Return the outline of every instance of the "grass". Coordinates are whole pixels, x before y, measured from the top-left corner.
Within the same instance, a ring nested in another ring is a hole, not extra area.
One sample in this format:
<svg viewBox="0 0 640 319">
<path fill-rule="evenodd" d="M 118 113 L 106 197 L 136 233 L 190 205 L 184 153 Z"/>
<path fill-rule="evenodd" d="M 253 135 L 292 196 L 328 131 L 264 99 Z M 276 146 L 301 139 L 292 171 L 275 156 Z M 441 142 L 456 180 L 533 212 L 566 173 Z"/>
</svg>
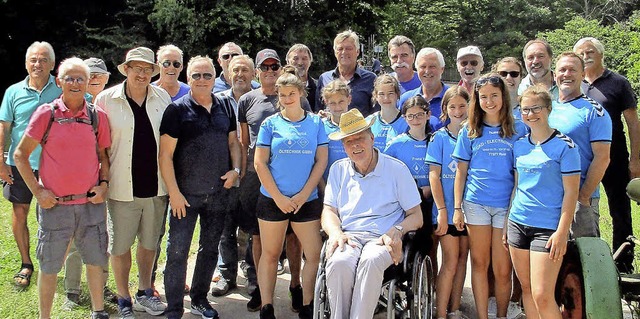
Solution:
<svg viewBox="0 0 640 319">
<path fill-rule="evenodd" d="M 38 293 L 37 284 L 38 262 L 35 258 L 35 249 L 37 242 L 37 224 L 35 212 L 35 205 L 32 205 L 28 219 L 28 223 L 30 232 L 31 254 L 36 269 L 31 281 L 31 285 L 26 291 L 19 291 L 14 288 L 12 276 L 17 272 L 21 262 L 11 229 L 11 218 L 12 212 L 11 203 L 1 197 L 0 202 L 0 219 L 6 225 L 0 229 L 0 318 L 38 318 Z M 52 312 L 55 318 L 71 319 L 80 318 L 88 318 L 90 313 L 90 301 L 83 270 L 81 307 L 70 311 L 60 309 L 65 299 L 64 282 L 64 270 L 58 274 L 58 284 Z M 130 291 L 134 292 L 138 285 L 137 272 L 137 265 L 135 261 L 135 249 L 133 249 L 132 256 L 133 261 L 130 279 Z M 163 249 L 159 258 L 159 264 L 163 265 L 166 260 L 165 249 L 167 236 L 165 235 L 163 241 Z M 117 313 L 117 306 L 105 302 L 105 309 L 111 313 Z M 115 283 L 111 272 L 107 285 L 115 292 Z M 156 281 L 157 286 L 163 284 L 163 275 L 159 271 Z M 197 249 L 197 239 L 191 245 L 191 253 Z M 194 238 L 198 238 L 200 230 L 196 229 Z"/>
</svg>

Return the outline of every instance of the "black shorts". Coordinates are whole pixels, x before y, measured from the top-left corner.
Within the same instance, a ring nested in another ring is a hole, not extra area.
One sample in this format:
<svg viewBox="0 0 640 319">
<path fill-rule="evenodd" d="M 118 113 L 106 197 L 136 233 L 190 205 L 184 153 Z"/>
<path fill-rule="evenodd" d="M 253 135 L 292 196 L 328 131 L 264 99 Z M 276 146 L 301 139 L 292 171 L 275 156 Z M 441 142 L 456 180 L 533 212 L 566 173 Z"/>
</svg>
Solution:
<svg viewBox="0 0 640 319">
<path fill-rule="evenodd" d="M 6 182 L 3 182 L 3 197 L 9 201 L 16 204 L 30 204 L 33 198 L 33 195 L 27 186 L 19 172 L 16 166 L 10 166 L 13 179 L 13 184 L 11 185 Z M 38 179 L 38 171 L 34 170 L 35 177 Z"/>
<path fill-rule="evenodd" d="M 517 223 L 511 220 L 509 220 L 507 228 L 507 241 L 509 245 L 519 249 L 541 252 L 550 252 L 550 249 L 545 248 L 546 245 L 550 237 L 555 231 L 555 230 L 528 226 Z"/>
<path fill-rule="evenodd" d="M 462 231 L 457 230 L 457 229 L 455 225 L 448 225 L 447 231 L 445 235 L 450 235 L 454 237 L 467 236 L 468 236 L 468 232 L 466 227 L 466 225 Z M 437 228 L 437 225 L 435 225 L 433 226 L 434 232 Z"/>
<path fill-rule="evenodd" d="M 240 186 L 237 191 L 237 197 L 239 202 L 238 209 L 232 214 L 235 214 L 234 218 L 238 224 L 239 228 L 248 234 L 255 235 L 259 235 L 259 231 L 256 213 L 256 205 L 260 191 L 260 182 L 256 172 L 248 171 L 241 181 Z"/>
<path fill-rule="evenodd" d="M 320 219 L 323 207 L 323 203 L 319 198 L 309 201 L 302 205 L 297 213 L 293 214 L 294 213 L 287 214 L 283 213 L 278 207 L 273 199 L 260 194 L 257 204 L 257 217 L 262 220 L 269 221 L 284 221 L 288 220 L 292 222 L 307 222 Z"/>
</svg>

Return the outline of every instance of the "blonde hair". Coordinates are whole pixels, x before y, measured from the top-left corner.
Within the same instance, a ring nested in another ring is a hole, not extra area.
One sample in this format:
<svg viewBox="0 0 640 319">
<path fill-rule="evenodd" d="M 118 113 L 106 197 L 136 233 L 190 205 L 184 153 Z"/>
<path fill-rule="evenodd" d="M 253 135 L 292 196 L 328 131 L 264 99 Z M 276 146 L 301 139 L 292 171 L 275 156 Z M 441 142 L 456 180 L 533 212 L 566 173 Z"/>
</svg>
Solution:
<svg viewBox="0 0 640 319">
<path fill-rule="evenodd" d="M 552 109 L 552 97 L 547 88 L 543 84 L 539 83 L 527 88 L 518 99 L 519 103 L 521 103 L 522 99 L 526 97 L 529 98 L 535 98 L 542 102 L 541 106 L 545 107 L 551 111 Z"/>
<path fill-rule="evenodd" d="M 336 94 L 340 94 L 346 97 L 351 96 L 351 90 L 347 84 L 341 80 L 337 79 L 330 82 L 325 86 L 322 89 L 321 95 L 325 103 L 329 96 Z"/>
<path fill-rule="evenodd" d="M 306 84 L 303 82 L 301 80 L 297 75 L 286 72 L 283 72 L 278 78 L 275 85 L 277 92 L 282 87 L 293 87 L 297 88 L 300 92 L 302 96 L 307 96 L 306 88 Z"/>
<path fill-rule="evenodd" d="M 334 38 L 333 45 L 334 51 L 337 47 L 337 45 L 341 43 L 347 39 L 351 39 L 353 41 L 357 51 L 361 50 L 360 49 L 360 44 L 358 35 L 353 31 L 351 30 L 347 30 L 340 33 Z"/>
<path fill-rule="evenodd" d="M 377 101 L 377 94 L 379 91 L 381 86 L 384 85 L 392 85 L 395 92 L 399 99 L 400 95 L 400 87 L 399 83 L 396 78 L 388 74 L 384 74 L 377 77 L 374 83 L 374 89 L 372 95 L 372 100 L 375 104 Z"/>
</svg>

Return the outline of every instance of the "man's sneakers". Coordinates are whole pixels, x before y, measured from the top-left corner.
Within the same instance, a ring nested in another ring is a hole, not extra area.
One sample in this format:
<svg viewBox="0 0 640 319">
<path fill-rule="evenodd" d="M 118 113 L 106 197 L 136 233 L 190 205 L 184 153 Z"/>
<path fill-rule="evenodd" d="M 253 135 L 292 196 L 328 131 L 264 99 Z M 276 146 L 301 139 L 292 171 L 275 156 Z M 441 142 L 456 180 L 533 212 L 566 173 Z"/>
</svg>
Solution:
<svg viewBox="0 0 640 319">
<path fill-rule="evenodd" d="M 507 319 L 519 319 L 524 317 L 524 314 L 520 305 L 518 302 L 510 301 L 509 304 L 507 311 Z"/>
<path fill-rule="evenodd" d="M 226 295 L 229 291 L 236 288 L 238 284 L 234 281 L 228 280 L 225 278 L 221 276 L 217 282 L 215 282 L 212 288 L 211 293 L 213 296 L 218 297 Z"/>
<path fill-rule="evenodd" d="M 247 305 L 247 310 L 251 312 L 255 312 L 261 309 L 260 307 L 261 307 L 262 302 L 260 294 L 260 290 L 258 286 L 256 286 L 256 289 L 250 294 L 251 298 L 248 302 Z"/>
<path fill-rule="evenodd" d="M 133 307 L 131 299 L 120 298 L 118 299 L 119 319 L 135 319 L 135 317 L 132 308 Z"/>
<path fill-rule="evenodd" d="M 78 307 L 79 307 L 80 302 L 80 298 L 79 294 L 75 293 L 67 293 L 66 295 L 66 299 L 62 305 L 62 309 L 66 311 L 70 311 Z"/>
<path fill-rule="evenodd" d="M 296 313 L 299 313 L 303 307 L 303 291 L 301 285 L 297 285 L 296 287 L 289 287 L 290 296 L 291 300 L 291 310 Z"/>
<path fill-rule="evenodd" d="M 154 294 L 153 288 L 149 288 L 145 290 L 143 295 L 136 294 L 135 298 L 137 302 L 133 305 L 133 309 L 137 311 L 144 311 L 151 315 L 156 316 L 163 314 L 166 309 L 166 305 L 157 297 Z"/>
<path fill-rule="evenodd" d="M 191 304 L 191 313 L 195 315 L 200 315 L 202 319 L 216 319 L 219 317 L 217 312 L 209 303 L 205 301 L 204 303 L 195 303 L 195 302 Z"/>
<path fill-rule="evenodd" d="M 103 311 L 93 311 L 91 315 L 91 319 L 109 319 L 109 315 L 106 311 L 102 310 Z"/>
</svg>

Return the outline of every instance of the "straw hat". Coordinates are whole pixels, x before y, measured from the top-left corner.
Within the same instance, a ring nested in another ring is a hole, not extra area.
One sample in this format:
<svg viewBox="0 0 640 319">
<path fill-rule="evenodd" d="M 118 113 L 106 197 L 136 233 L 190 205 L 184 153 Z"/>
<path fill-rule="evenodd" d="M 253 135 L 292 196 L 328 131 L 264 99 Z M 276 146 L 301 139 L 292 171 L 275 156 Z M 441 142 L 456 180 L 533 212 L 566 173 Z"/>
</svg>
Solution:
<svg viewBox="0 0 640 319">
<path fill-rule="evenodd" d="M 334 132 L 328 135 L 329 139 L 334 140 L 340 140 L 344 138 L 364 131 L 372 126 L 375 121 L 375 118 L 372 118 L 369 124 L 358 109 L 354 108 L 342 114 L 340 118 L 339 131 Z"/>
<path fill-rule="evenodd" d="M 125 71 L 125 67 L 129 62 L 134 61 L 138 61 L 148 63 L 153 67 L 153 72 L 151 76 L 156 76 L 160 71 L 159 65 L 155 64 L 155 57 L 154 53 L 151 49 L 144 47 L 139 47 L 130 50 L 127 53 L 125 62 L 124 62 L 116 67 L 122 75 L 127 76 Z"/>
</svg>

